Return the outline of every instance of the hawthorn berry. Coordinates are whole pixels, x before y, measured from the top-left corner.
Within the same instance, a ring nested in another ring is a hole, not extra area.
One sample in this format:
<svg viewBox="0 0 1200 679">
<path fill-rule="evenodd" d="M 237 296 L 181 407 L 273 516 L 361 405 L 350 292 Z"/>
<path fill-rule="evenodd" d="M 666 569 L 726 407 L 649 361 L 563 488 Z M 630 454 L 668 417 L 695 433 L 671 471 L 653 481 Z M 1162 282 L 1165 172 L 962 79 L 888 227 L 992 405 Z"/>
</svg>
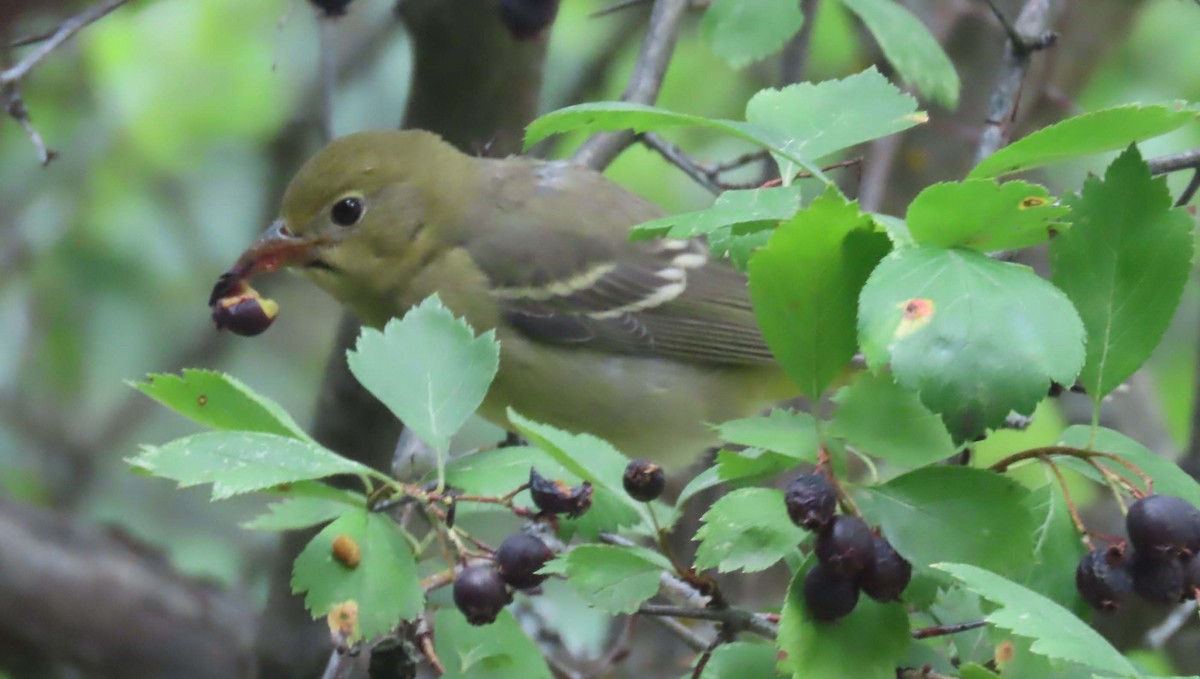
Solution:
<svg viewBox="0 0 1200 679">
<path fill-rule="evenodd" d="M 1154 603 L 1171 604 L 1180 602 L 1186 598 L 1186 578 L 1183 560 L 1174 557 L 1160 558 L 1135 551 L 1129 567 L 1134 592 L 1147 601 Z"/>
<path fill-rule="evenodd" d="M 227 295 L 214 297 L 210 303 L 212 318 L 218 330 L 225 329 L 242 336 L 255 336 L 265 331 L 272 323 L 278 314 L 279 308 L 277 303 L 269 299 L 262 298 L 257 291 L 244 282 L 237 282 Z M 214 290 L 214 296 L 219 289 L 229 283 L 220 279 Z"/>
<path fill-rule="evenodd" d="M 816 556 L 828 569 L 846 578 L 853 578 L 865 569 L 875 559 L 875 547 L 874 536 L 864 521 L 854 516 L 840 515 L 835 517 L 826 529 L 818 533 L 815 548 Z"/>
<path fill-rule="evenodd" d="M 550 514 L 565 514 L 573 519 L 581 515 L 591 506 L 593 488 L 590 483 L 584 482 L 577 486 L 571 487 L 560 481 L 546 478 L 537 473 L 535 468 L 530 468 L 529 489 L 533 502 L 542 512 Z"/>
<path fill-rule="evenodd" d="M 540 539 L 530 534 L 517 532 L 507 536 L 494 554 L 502 579 L 509 585 L 517 589 L 529 589 L 539 585 L 549 576 L 536 572 L 554 557 L 554 552 Z"/>
<path fill-rule="evenodd" d="M 857 581 L 862 591 L 876 601 L 885 602 L 897 601 L 912 578 L 912 565 L 895 550 L 887 539 L 881 535 L 875 535 L 874 540 L 874 558 L 859 575 Z"/>
<path fill-rule="evenodd" d="M 835 490 L 823 473 L 817 472 L 798 476 L 791 481 L 785 490 L 785 501 L 788 515 L 796 525 L 810 531 L 823 529 L 832 521 L 836 512 L 837 499 Z"/>
<path fill-rule="evenodd" d="M 665 488 L 665 474 L 663 468 L 659 465 L 644 459 L 635 459 L 628 464 L 623 475 L 623 485 L 625 490 L 630 497 L 641 502 L 649 502 L 658 498 Z"/>
<path fill-rule="evenodd" d="M 815 620 L 823 622 L 832 622 L 849 614 L 856 607 L 859 597 L 859 588 L 852 580 L 837 573 L 825 563 L 817 562 L 806 575 L 804 582 L 804 596 L 809 615 Z"/>
<path fill-rule="evenodd" d="M 490 565 L 474 565 L 463 569 L 456 578 L 453 587 L 453 600 L 470 624 L 478 626 L 492 623 L 507 604 L 512 600 L 511 593 L 496 568 Z"/>
<path fill-rule="evenodd" d="M 1094 549 L 1083 556 L 1077 566 L 1075 579 L 1077 590 L 1082 598 L 1092 607 L 1105 612 L 1115 612 L 1132 591 L 1133 587 L 1128 562 L 1122 549 L 1112 547 Z"/>
<path fill-rule="evenodd" d="M 1130 506 L 1126 518 L 1127 534 L 1136 552 L 1152 557 L 1189 556 L 1200 550 L 1200 510 L 1187 501 L 1177 497 L 1162 495 L 1150 495 L 1135 502 Z"/>
</svg>

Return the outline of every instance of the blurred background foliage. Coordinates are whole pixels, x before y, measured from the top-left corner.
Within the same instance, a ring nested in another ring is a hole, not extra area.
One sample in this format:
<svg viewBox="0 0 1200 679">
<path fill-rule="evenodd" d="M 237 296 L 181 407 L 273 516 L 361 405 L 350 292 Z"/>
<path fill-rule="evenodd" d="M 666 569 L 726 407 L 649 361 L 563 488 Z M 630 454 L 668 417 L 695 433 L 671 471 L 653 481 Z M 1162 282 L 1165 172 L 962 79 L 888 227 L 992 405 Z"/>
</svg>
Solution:
<svg viewBox="0 0 1200 679">
<path fill-rule="evenodd" d="M 33 504 L 70 508 L 84 518 L 118 525 L 166 551 L 179 569 L 262 594 L 275 536 L 240 530 L 237 523 L 250 517 L 249 499 L 210 505 L 206 490 L 177 491 L 165 482 L 136 477 L 122 461 L 142 442 L 159 443 L 195 430 L 194 426 L 156 407 L 125 384 L 149 373 L 204 366 L 229 372 L 284 404 L 302 423 L 308 423 L 339 311 L 331 300 L 296 277 L 266 278 L 263 293 L 280 300 L 283 313 L 272 331 L 253 341 L 214 331 L 205 305 L 212 282 L 270 219 L 287 176 L 320 144 L 316 118 L 317 34 L 312 11 L 299 0 L 207 1 L 136 0 L 97 23 L 46 61 L 25 84 L 24 96 L 35 124 L 61 157 L 44 169 L 17 124 L 0 119 L 0 487 L 3 493 Z M 1072 112 L 1137 101 L 1200 100 L 1200 42 L 1194 39 L 1199 10 L 1191 1 L 1148 1 L 1130 38 L 1109 57 L 1080 98 L 1062 104 Z M 399 124 L 408 85 L 410 48 L 387 0 L 358 0 L 336 29 L 341 74 L 334 122 L 338 133 Z M 542 109 L 553 109 L 583 95 L 588 99 L 619 98 L 639 45 L 619 14 L 589 19 L 605 2 L 567 0 L 553 29 Z M 663 107 L 707 116 L 740 118 L 748 96 L 777 79 L 768 64 L 735 71 L 710 51 L 693 16 L 674 58 L 659 102 Z M 1175 323 L 1152 363 L 1157 403 L 1177 446 L 1186 444 L 1189 431 L 1200 295 L 1193 280 Z M 846 76 L 870 64 L 869 46 L 837 3 L 821 3 L 814 25 L 807 78 L 817 80 Z M 634 146 L 611 167 L 610 176 L 671 210 L 696 209 L 712 197 L 650 151 Z M 0 11 L 0 43 L 52 26 L 80 6 L 75 3 L 30 3 L 15 18 Z M 1055 436 L 1057 417 L 1049 405 L 1029 432 L 996 435 L 982 447 L 989 457 Z M 671 138 L 701 159 L 723 159 L 745 150 L 739 143 L 701 131 L 682 131 Z M 1109 162 L 1099 156 L 1086 165 L 1058 168 L 1044 179 L 1057 191 L 1076 190 L 1082 178 Z M 1196 129 L 1145 144 L 1146 156 L 1177 151 L 1200 143 Z M 593 74 L 587 68 L 598 52 L 617 49 L 613 67 Z M 560 156 L 572 147 L 568 137 L 552 151 Z M 1188 176 L 1172 176 L 1176 194 Z M 972 145 L 970 133 L 948 130 Z M 930 105 L 933 126 L 943 111 Z"/>
</svg>

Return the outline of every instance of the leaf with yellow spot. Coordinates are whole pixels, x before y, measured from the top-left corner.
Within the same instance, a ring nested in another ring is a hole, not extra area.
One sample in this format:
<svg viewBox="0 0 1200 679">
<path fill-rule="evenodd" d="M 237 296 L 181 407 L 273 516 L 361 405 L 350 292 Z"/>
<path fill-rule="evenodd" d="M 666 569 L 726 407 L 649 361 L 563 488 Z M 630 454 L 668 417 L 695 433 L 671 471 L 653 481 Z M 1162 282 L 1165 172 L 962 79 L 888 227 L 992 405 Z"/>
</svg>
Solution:
<svg viewBox="0 0 1200 679">
<path fill-rule="evenodd" d="M 919 244 L 947 247 L 964 247 L 982 251 L 991 251 L 1024 248 L 1046 241 L 1052 233 L 1062 229 L 1060 221 L 1068 211 L 1067 207 L 1056 204 L 1045 187 L 1021 181 L 1014 181 L 1000 184 L 988 178 L 935 184 L 922 191 L 909 206 L 906 219 L 911 236 Z"/>
</svg>

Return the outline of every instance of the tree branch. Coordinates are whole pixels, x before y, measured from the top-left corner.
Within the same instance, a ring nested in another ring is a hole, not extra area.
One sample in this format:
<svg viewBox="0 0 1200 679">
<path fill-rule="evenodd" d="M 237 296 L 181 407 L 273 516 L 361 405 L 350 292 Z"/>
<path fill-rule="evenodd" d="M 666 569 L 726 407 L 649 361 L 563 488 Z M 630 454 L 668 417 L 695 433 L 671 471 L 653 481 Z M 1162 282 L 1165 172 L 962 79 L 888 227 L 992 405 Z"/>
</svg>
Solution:
<svg viewBox="0 0 1200 679">
<path fill-rule="evenodd" d="M 1150 168 L 1151 173 L 1155 175 L 1164 174 L 1184 170 L 1200 168 L 1200 147 L 1182 152 L 1153 158 L 1146 161 Z"/>
<path fill-rule="evenodd" d="M 688 6 L 688 0 L 656 0 L 650 19 L 649 29 L 643 41 L 641 51 L 626 89 L 621 101 L 653 105 L 657 98 L 674 49 L 680 24 Z M 617 132 L 602 132 L 592 136 L 573 154 L 572 161 L 602 171 L 626 148 L 636 141 L 633 131 L 626 130 Z"/>
</svg>

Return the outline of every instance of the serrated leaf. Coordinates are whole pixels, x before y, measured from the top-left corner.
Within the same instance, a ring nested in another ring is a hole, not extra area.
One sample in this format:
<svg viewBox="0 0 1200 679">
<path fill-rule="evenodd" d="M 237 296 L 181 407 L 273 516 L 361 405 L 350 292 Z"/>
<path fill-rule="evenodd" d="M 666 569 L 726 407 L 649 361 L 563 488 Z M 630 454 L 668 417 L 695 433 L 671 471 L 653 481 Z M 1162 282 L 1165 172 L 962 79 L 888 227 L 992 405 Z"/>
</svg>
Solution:
<svg viewBox="0 0 1200 679">
<path fill-rule="evenodd" d="M 721 484 L 722 482 L 719 471 L 715 466 L 710 466 L 691 479 L 680 493 L 679 497 L 676 502 L 676 506 L 677 512 L 689 500 L 698 493 Z"/>
<path fill-rule="evenodd" d="M 717 453 L 715 466 L 722 481 L 738 487 L 750 484 L 760 483 L 782 472 L 795 466 L 796 460 L 791 457 L 772 452 L 754 448 L 735 451 L 722 449 Z"/>
<path fill-rule="evenodd" d="M 623 481 L 624 471 L 630 460 L 607 442 L 589 434 L 574 434 L 527 419 L 510 408 L 508 412 L 508 420 L 519 433 L 571 473 L 595 486 L 592 508 L 580 518 L 580 525 L 586 530 L 611 530 L 621 526 L 634 525 L 639 519 L 649 522 L 646 504 L 635 500 L 624 492 Z M 657 517 L 668 524 L 672 522 L 674 515 L 672 509 L 658 501 L 654 501 Z"/>
<path fill-rule="evenodd" d="M 800 187 L 794 185 L 743 190 L 732 190 L 723 192 L 708 209 L 664 217 L 639 224 L 631 230 L 631 240 L 639 240 L 656 236 L 685 239 L 707 234 L 720 228 L 759 222 L 776 222 L 790 218 L 800 209 L 802 197 Z"/>
<path fill-rule="evenodd" d="M 787 152 L 814 161 L 846 148 L 908 129 L 927 120 L 927 115 L 917 110 L 917 101 L 897 88 L 873 67 L 867 70 L 845 78 L 814 83 L 797 83 L 781 89 L 764 89 L 754 95 L 747 104 L 746 118 L 750 123 L 776 131 L 776 137 Z M 775 153 L 781 176 L 789 179 L 799 169 L 783 154 Z"/>
<path fill-rule="evenodd" d="M 446 483 L 468 495 L 489 496 L 505 495 L 529 481 L 531 467 L 536 468 L 545 477 L 575 482 L 575 478 L 565 479 L 566 470 L 545 451 L 533 446 L 507 446 L 501 448 L 480 451 L 456 458 L 448 463 L 446 471 Z M 459 505 L 459 511 L 463 509 L 466 505 Z"/>
<path fill-rule="evenodd" d="M 389 321 L 382 332 L 364 327 L 354 349 L 347 352 L 348 365 L 358 381 L 382 402 L 424 442 L 445 456 L 451 438 L 480 405 L 498 368 L 499 348 L 491 330 L 477 337 L 466 322 L 453 316 L 434 295 L 406 313 L 403 318 Z"/>
<path fill-rule="evenodd" d="M 750 258 L 749 287 L 755 314 L 765 340 L 787 375 L 797 384 L 805 395 L 816 400 L 852 359 L 856 351 L 856 300 L 871 271 L 892 246 L 884 234 L 876 232 L 870 219 L 858 211 L 857 203 L 849 203 L 833 187 L 774 231 L 768 243 Z"/>
<path fill-rule="evenodd" d="M 424 599 L 413 554 L 399 527 L 387 516 L 356 509 L 346 513 L 327 526 L 313 538 L 296 559 L 291 583 L 293 594 L 305 593 L 305 604 L 314 618 L 326 615 L 336 606 L 348 601 L 355 601 L 358 606 L 358 638 L 369 639 L 385 633 L 403 620 L 413 619 L 422 613 Z M 360 551 L 360 563 L 352 569 L 334 558 L 332 545 L 338 536 L 347 536 L 356 543 Z"/>
<path fill-rule="evenodd" d="M 850 385 L 839 390 L 833 399 L 838 406 L 828 429 L 829 434 L 845 439 L 847 443 L 860 451 L 885 460 L 901 468 L 915 468 L 947 458 L 955 452 L 956 448 L 941 419 L 922 405 L 917 395 L 902 388 L 894 382 L 888 373 L 874 374 L 863 372 L 855 376 Z"/>
<path fill-rule="evenodd" d="M 861 489 L 859 503 L 869 520 L 881 524 L 884 534 L 898 552 L 919 569 L 948 559 L 977 564 L 999 572 L 1015 573 L 1027 566 L 1033 549 L 1034 520 L 1024 503 L 1029 491 L 1015 481 L 996 473 L 978 469 L 954 466 L 933 466 L 915 470 L 881 485 Z"/>
<path fill-rule="evenodd" d="M 699 679 L 772 679 L 781 677 L 776 670 L 776 651 L 774 646 L 764 643 L 733 642 L 718 646 L 703 669 Z"/>
<path fill-rule="evenodd" d="M 801 29 L 804 19 L 798 3 L 787 0 L 714 0 L 705 12 L 701 25 L 701 33 L 711 44 L 714 52 L 736 69 L 775 53 L 794 35 Z"/>
<path fill-rule="evenodd" d="M 1142 365 L 1159 342 L 1173 316 L 1190 273 L 1193 247 L 1192 230 L 1195 220 L 1182 208 L 1173 208 L 1165 178 L 1153 178 L 1135 146 L 1130 148 L 1110 165 L 1103 180 L 1088 178 L 1079 199 L 1073 202 L 1071 214 L 1072 227 L 1050 244 L 1053 281 L 1064 290 L 1079 312 L 1087 332 L 1087 359 L 1079 378 L 1098 409 L 1100 401 Z"/>
<path fill-rule="evenodd" d="M 322 478 L 339 474 L 367 475 L 373 473 L 370 468 L 341 456 L 317 444 L 272 434 L 236 431 L 205 432 L 175 440 L 161 446 L 145 446 L 140 453 L 127 462 L 158 476 L 174 480 L 182 487 L 213 483 L 212 499 L 222 499 L 241 493 L 267 489 L 282 484 Z"/>
<path fill-rule="evenodd" d="M 908 207 L 906 223 L 913 238 L 920 244 L 944 247 L 966 247 L 986 252 L 1029 247 L 1047 241 L 1061 218 L 1069 211 L 1066 206 L 1056 205 L 1045 187 L 1021 181 L 1013 181 L 999 184 L 989 178 L 935 184 L 924 189 Z"/>
<path fill-rule="evenodd" d="M 1165 104 L 1120 106 L 1075 116 L 1036 131 L 1000 149 L 982 161 L 968 174 L 968 178 L 993 177 L 1032 169 L 1052 163 L 1095 154 L 1122 149 L 1134 142 L 1166 134 L 1196 119 L 1198 111 L 1186 102 L 1174 102 Z"/>
<path fill-rule="evenodd" d="M 672 570 L 670 562 L 661 555 L 642 548 L 631 548 L 592 544 L 579 546 L 555 560 L 561 563 L 548 568 L 546 572 L 565 572 L 568 582 L 584 600 L 596 607 L 613 614 L 627 614 L 635 612 L 641 603 L 658 593 L 661 573 Z"/>
<path fill-rule="evenodd" d="M 208 370 L 184 369 L 181 375 L 165 374 L 150 374 L 145 382 L 133 383 L 134 387 L 146 395 L 182 415 L 213 429 L 250 431 L 273 434 L 311 441 L 309 436 L 279 404 L 255 391 L 240 381 L 226 374 Z"/>
<path fill-rule="evenodd" d="M 961 679 L 1000 679 L 1000 675 L 995 673 L 983 666 L 973 663 L 969 663 L 962 666 L 960 670 Z"/>
<path fill-rule="evenodd" d="M 697 532 L 695 539 L 700 542 L 696 555 L 695 564 L 700 569 L 715 567 L 721 572 L 739 570 L 750 573 L 766 569 L 797 548 L 810 535 L 791 522 L 787 514 L 782 490 L 763 488 L 745 488 L 730 492 L 716 501 L 702 517 L 703 524 Z"/>
<path fill-rule="evenodd" d="M 457 609 L 448 608 L 437 611 L 434 626 L 434 639 L 435 651 L 447 668 L 442 679 L 549 679 L 553 676 L 536 644 L 523 632 L 519 623 L 509 610 L 502 611 L 494 623 L 484 626 L 471 626 Z"/>
<path fill-rule="evenodd" d="M 292 497 L 269 504 L 267 512 L 242 525 L 246 529 L 277 531 L 296 530 L 313 526 L 332 520 L 356 508 L 346 500 L 339 500 L 322 497 Z M 365 506 L 365 497 L 362 501 L 357 508 Z"/>
<path fill-rule="evenodd" d="M 1026 587 L 1066 606 L 1079 600 L 1076 588 L 1074 571 L 1085 551 L 1077 531 L 1071 519 L 1061 488 L 1055 483 L 1050 483 L 1031 491 L 1024 502 L 1035 522 L 1033 555 L 1028 573 L 1023 583 Z"/>
<path fill-rule="evenodd" d="M 1091 427 L 1083 425 L 1070 426 L 1060 437 L 1057 444 L 1073 448 L 1087 449 L 1114 454 L 1138 467 L 1153 479 L 1155 492 L 1182 498 L 1195 505 L 1200 506 L 1200 484 L 1171 460 L 1148 449 L 1140 443 L 1116 431 L 1099 426 L 1093 431 Z M 1092 467 L 1081 460 L 1067 457 L 1056 457 L 1055 462 L 1069 467 L 1100 483 L 1105 482 Z M 1127 479 L 1137 487 L 1143 487 L 1142 479 L 1118 462 L 1097 458 L 1097 462 Z"/>
<path fill-rule="evenodd" d="M 851 614 L 833 623 L 820 623 L 811 619 L 804 602 L 804 577 L 808 568 L 797 570 L 789 586 L 781 615 L 777 645 L 782 656 L 779 662 L 780 668 L 798 679 L 813 677 L 841 677 L 859 679 L 895 679 L 897 666 L 904 658 L 911 639 L 907 614 L 902 606 L 895 604 L 881 604 L 862 596 Z"/>
<path fill-rule="evenodd" d="M 1084 355 L 1082 322 L 1065 294 L 1024 266 L 996 261 L 976 251 L 923 246 L 895 251 L 881 262 L 863 288 L 859 309 L 859 339 L 870 366 L 877 370 L 889 365 L 899 385 L 919 393 L 924 406 L 940 414 L 956 442 L 971 440 L 992 427 L 1000 426 L 1010 412 L 1031 413 L 1048 391 L 1051 381 L 1071 385 L 1082 366 Z"/>
<path fill-rule="evenodd" d="M 729 421 L 715 426 L 721 438 L 728 443 L 764 449 L 794 458 L 799 461 L 816 461 L 818 442 L 815 419 L 808 413 L 777 408 L 772 410 L 767 416 L 752 417 Z"/>
<path fill-rule="evenodd" d="M 842 0 L 842 4 L 859 17 L 873 35 L 884 55 L 905 82 L 914 86 L 928 97 L 950 109 L 957 108 L 960 86 L 960 80 L 953 64 L 939 43 L 922 22 L 900 3 L 890 0 Z"/>
<path fill-rule="evenodd" d="M 939 563 L 935 567 L 950 574 L 971 589 L 1000 607 L 986 617 L 990 623 L 1034 640 L 1031 650 L 1047 657 L 1081 664 L 1100 670 L 1106 674 L 1117 673 L 1129 676 L 1139 676 L 1138 671 L 1126 658 L 1094 630 L 1067 610 L 1050 600 L 997 574 L 972 565 L 961 563 Z"/>
</svg>

